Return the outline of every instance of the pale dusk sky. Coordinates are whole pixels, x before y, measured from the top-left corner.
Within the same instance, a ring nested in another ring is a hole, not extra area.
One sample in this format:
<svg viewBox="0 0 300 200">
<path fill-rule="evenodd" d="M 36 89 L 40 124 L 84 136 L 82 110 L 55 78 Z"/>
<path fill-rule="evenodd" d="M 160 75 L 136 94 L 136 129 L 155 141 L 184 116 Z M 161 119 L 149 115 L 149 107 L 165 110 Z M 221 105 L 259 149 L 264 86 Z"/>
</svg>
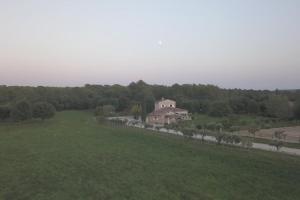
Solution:
<svg viewBox="0 0 300 200">
<path fill-rule="evenodd" d="M 92 84 L 120 84 L 127 85 L 132 81 L 143 80 L 148 83 L 170 85 L 176 83 L 214 84 L 223 88 L 268 89 L 291 89 L 300 88 L 300 0 L 205 0 L 153 0 L 149 1 L 137 0 L 109 0 L 105 1 L 97 0 L 67 0 L 0 0 L 0 85 L 10 85 L 81 86 L 87 83 Z"/>
</svg>

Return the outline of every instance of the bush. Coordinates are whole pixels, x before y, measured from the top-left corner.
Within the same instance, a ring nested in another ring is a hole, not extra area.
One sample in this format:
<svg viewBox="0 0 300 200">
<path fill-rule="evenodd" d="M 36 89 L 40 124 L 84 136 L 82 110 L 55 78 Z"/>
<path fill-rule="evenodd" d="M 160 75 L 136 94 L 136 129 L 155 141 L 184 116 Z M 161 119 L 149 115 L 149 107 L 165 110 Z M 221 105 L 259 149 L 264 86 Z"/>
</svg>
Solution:
<svg viewBox="0 0 300 200">
<path fill-rule="evenodd" d="M 182 132 L 184 136 L 188 137 L 192 137 L 196 132 L 196 130 L 192 128 L 186 128 L 182 129 L 181 133 Z"/>
<path fill-rule="evenodd" d="M 13 121 L 23 121 L 32 118 L 32 110 L 31 106 L 26 100 L 22 100 L 14 105 L 11 111 L 10 116 L 11 117 Z"/>
<path fill-rule="evenodd" d="M 219 132 L 215 134 L 215 138 L 216 138 L 218 146 L 220 144 L 221 144 L 222 141 L 225 140 L 226 135 L 222 133 Z"/>
<path fill-rule="evenodd" d="M 150 124 L 145 124 L 145 128 L 153 128 L 154 126 Z"/>
<path fill-rule="evenodd" d="M 300 100 L 299 100 L 297 101 L 296 102 L 294 108 L 294 116 L 298 119 L 300 119 Z"/>
<path fill-rule="evenodd" d="M 210 122 L 205 125 L 205 126 L 208 130 L 215 131 L 216 129 L 216 123 L 212 122 Z"/>
<path fill-rule="evenodd" d="M 35 103 L 33 107 L 33 117 L 35 118 L 39 118 L 43 120 L 48 119 L 54 117 L 56 111 L 55 107 L 51 104 L 46 102 L 37 102 L 39 103 Z"/>
<path fill-rule="evenodd" d="M 5 120 L 9 118 L 11 110 L 10 109 L 8 106 L 0 106 L 0 120 Z"/>
<path fill-rule="evenodd" d="M 99 116 L 103 115 L 103 111 L 102 106 L 97 106 L 95 109 L 94 114 L 95 116 Z"/>
<path fill-rule="evenodd" d="M 279 150 L 283 145 L 284 143 L 282 141 L 278 140 L 272 140 L 270 143 L 270 145 L 275 147 L 278 152 Z"/>
<path fill-rule="evenodd" d="M 228 144 L 237 144 L 241 142 L 241 138 L 239 136 L 235 135 L 228 134 L 222 133 L 220 133 L 216 135 L 216 137 L 218 144 L 222 143 L 220 142 L 223 141 Z"/>
</svg>

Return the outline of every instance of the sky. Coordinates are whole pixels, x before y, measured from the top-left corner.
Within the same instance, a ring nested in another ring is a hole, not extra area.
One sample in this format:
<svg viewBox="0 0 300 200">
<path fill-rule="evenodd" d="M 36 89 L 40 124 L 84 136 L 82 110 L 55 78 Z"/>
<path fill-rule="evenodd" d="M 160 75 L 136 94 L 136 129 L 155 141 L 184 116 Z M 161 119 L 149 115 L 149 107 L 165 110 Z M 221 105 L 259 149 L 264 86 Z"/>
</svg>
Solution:
<svg viewBox="0 0 300 200">
<path fill-rule="evenodd" d="M 261 89 L 295 89 L 300 87 L 300 0 L 146 0 L 67 0 L 0 0 L 0 85 L 63 86 L 81 86 L 85 84 L 119 84 L 126 85 L 133 81 L 142 80 L 151 84 L 171 85 L 177 83 L 212 84 L 224 88 Z"/>
</svg>

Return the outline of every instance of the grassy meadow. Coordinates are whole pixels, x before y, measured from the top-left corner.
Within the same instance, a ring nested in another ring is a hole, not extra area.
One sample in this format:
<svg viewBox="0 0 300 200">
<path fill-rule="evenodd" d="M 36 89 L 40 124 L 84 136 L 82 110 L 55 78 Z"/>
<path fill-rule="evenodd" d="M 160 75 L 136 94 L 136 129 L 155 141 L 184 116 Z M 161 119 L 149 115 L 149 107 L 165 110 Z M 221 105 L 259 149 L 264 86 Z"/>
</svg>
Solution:
<svg viewBox="0 0 300 200">
<path fill-rule="evenodd" d="M 300 157 L 277 153 L 255 150 L 248 150 L 236 147 L 215 145 L 169 135 L 165 135 L 141 129 L 114 127 L 105 126 L 97 123 L 90 112 L 70 111 L 58 112 L 54 119 L 43 121 L 30 121 L 19 123 L 0 123 L 0 199 L 29 200 L 42 199 L 131 199 L 135 200 L 152 199 L 174 200 L 185 199 L 229 199 L 257 199 L 271 200 L 300 199 Z"/>
</svg>

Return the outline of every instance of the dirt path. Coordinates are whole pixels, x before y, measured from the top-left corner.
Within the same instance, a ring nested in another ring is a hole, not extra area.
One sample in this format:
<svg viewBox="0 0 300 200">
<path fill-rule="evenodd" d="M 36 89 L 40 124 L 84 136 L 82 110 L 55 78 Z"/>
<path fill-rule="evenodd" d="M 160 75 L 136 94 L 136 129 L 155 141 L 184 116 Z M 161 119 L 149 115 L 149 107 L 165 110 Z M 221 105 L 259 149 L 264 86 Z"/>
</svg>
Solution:
<svg viewBox="0 0 300 200">
<path fill-rule="evenodd" d="M 300 141 L 300 126 L 296 126 L 292 127 L 288 127 L 276 128 L 266 129 L 262 129 L 255 134 L 255 137 L 260 138 L 268 139 L 272 139 L 273 133 L 278 130 L 284 130 L 284 134 L 286 134 L 286 136 L 285 141 L 288 142 L 295 143 L 299 143 Z M 245 130 L 243 131 L 238 132 L 243 135 L 250 135 L 248 131 Z"/>
</svg>

